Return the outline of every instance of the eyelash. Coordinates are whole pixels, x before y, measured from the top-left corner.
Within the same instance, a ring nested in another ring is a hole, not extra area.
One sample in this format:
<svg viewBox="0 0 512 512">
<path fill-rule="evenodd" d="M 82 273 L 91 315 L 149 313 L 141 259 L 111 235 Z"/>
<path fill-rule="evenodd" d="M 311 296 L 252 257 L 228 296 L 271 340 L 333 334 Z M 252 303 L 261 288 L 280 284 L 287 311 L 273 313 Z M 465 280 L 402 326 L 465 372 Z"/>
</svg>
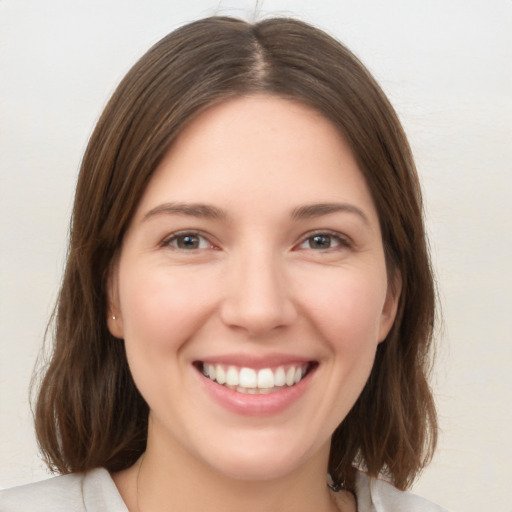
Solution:
<svg viewBox="0 0 512 512">
<path fill-rule="evenodd" d="M 308 233 L 296 247 L 295 245 L 295 249 L 308 249 L 316 251 L 326 251 L 339 248 L 349 248 L 353 246 L 348 238 L 336 232 L 328 231 L 317 231 L 312 233 Z M 187 251 L 192 251 L 210 248 L 216 248 L 203 233 L 195 231 L 180 231 L 173 234 L 163 240 L 161 244 L 162 247 L 169 247 L 176 250 Z M 335 246 L 323 247 L 311 247 L 311 241 L 317 238 L 321 238 L 325 239 L 329 242 L 335 242 Z M 190 240 L 191 246 L 187 247 L 181 247 L 173 244 L 178 244 L 180 240 L 188 238 L 198 240 L 198 246 L 193 246 L 193 240 Z M 302 246 L 309 242 L 309 247 Z"/>
</svg>

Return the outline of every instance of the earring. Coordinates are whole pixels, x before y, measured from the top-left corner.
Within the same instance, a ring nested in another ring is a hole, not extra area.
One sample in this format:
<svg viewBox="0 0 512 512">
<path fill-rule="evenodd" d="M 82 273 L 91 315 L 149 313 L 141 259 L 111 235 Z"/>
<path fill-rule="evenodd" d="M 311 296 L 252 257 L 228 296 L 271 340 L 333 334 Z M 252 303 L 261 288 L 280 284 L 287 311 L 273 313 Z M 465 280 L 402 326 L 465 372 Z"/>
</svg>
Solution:
<svg viewBox="0 0 512 512">
<path fill-rule="evenodd" d="M 336 478 L 335 478 L 329 473 L 328 472 L 327 479 L 327 484 L 330 489 L 335 492 L 338 492 L 345 489 L 346 487 L 344 480 L 340 481 Z"/>
<path fill-rule="evenodd" d="M 112 315 L 112 320 L 116 321 L 114 320 L 116 320 L 116 316 L 114 315 Z"/>
</svg>

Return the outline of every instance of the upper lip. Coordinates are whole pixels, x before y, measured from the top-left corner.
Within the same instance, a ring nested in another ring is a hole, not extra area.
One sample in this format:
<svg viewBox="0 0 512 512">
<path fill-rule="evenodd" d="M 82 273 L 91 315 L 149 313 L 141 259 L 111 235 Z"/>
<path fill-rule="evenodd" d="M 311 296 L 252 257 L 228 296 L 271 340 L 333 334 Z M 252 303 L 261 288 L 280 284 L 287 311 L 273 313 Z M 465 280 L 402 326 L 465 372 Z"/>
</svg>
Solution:
<svg viewBox="0 0 512 512">
<path fill-rule="evenodd" d="M 194 363 L 200 363 L 216 365 L 216 364 L 227 365 L 257 369 L 276 367 L 280 366 L 316 362 L 314 358 L 288 354 L 279 354 L 274 354 L 254 356 L 244 354 L 227 354 L 210 356 L 194 360 Z"/>
</svg>

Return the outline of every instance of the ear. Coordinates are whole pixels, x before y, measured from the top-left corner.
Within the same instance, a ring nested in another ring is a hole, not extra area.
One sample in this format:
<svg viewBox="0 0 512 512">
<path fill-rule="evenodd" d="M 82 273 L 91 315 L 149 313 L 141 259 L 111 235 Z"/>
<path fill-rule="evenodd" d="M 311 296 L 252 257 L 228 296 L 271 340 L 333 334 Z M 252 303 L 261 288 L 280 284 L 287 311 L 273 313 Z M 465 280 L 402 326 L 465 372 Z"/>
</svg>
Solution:
<svg viewBox="0 0 512 512">
<path fill-rule="evenodd" d="M 379 336 L 378 341 L 381 342 L 386 338 L 390 331 L 396 318 L 402 287 L 402 280 L 400 272 L 397 269 L 389 279 L 387 288 L 386 297 L 382 311 L 379 329 Z"/>
<path fill-rule="evenodd" d="M 118 268 L 118 264 L 113 264 L 107 280 L 107 299 L 108 303 L 107 312 L 107 325 L 110 332 L 113 336 L 120 339 L 124 339 L 123 320 L 120 306 L 119 295 L 119 289 Z"/>
</svg>

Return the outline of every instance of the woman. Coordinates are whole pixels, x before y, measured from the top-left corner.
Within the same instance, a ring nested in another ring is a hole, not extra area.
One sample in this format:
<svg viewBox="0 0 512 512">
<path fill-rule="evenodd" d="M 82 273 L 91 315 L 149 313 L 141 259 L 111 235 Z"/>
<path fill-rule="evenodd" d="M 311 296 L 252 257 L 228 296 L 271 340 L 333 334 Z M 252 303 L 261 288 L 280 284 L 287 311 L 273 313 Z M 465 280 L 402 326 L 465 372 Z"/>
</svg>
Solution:
<svg viewBox="0 0 512 512">
<path fill-rule="evenodd" d="M 231 18 L 208 18 L 180 28 L 155 45 L 124 78 L 106 108 L 88 144 L 77 186 L 67 267 L 56 311 L 54 352 L 41 385 L 35 415 L 38 440 L 49 467 L 65 475 L 0 494 L 1 510 L 167 511 L 182 510 L 406 511 L 442 509 L 403 492 L 432 455 L 436 438 L 436 412 L 426 377 L 434 315 L 434 290 L 424 232 L 420 190 L 409 147 L 393 109 L 369 73 L 347 49 L 321 31 L 299 21 L 273 18 L 253 25 Z"/>
</svg>

